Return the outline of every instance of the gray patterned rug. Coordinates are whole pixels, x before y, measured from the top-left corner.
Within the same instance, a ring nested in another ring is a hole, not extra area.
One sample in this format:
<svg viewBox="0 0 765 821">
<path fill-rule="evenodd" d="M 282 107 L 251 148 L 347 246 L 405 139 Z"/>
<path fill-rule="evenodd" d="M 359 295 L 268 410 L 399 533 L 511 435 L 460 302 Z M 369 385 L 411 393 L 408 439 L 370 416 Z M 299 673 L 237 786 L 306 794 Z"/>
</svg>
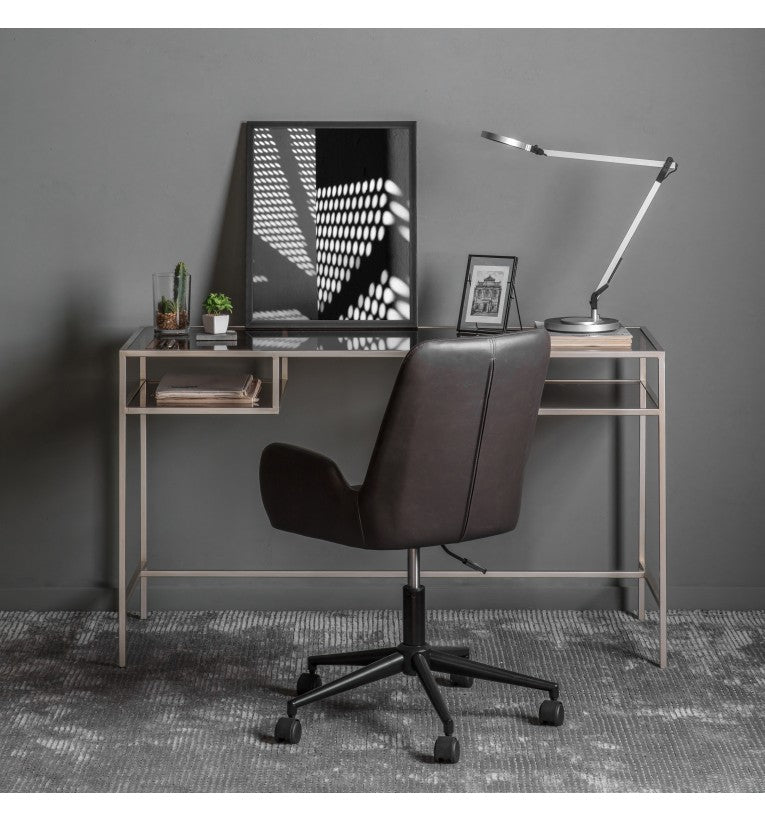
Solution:
<svg viewBox="0 0 765 821">
<path fill-rule="evenodd" d="M 442 688 L 454 714 L 463 759 L 456 765 L 434 765 L 431 747 L 441 728 L 419 684 L 407 677 L 388 679 L 302 710 L 303 738 L 298 746 L 277 745 L 271 735 L 307 653 L 396 644 L 401 623 L 397 612 L 156 612 L 147 621 L 129 620 L 129 668 L 115 668 L 115 616 L 107 613 L 0 613 L 0 791 L 354 791 L 761 791 L 765 782 L 765 612 L 673 612 L 670 617 L 670 668 L 662 672 L 654 666 L 657 630 L 654 618 L 642 624 L 626 614 L 608 611 L 432 611 L 428 624 L 433 644 L 469 644 L 476 659 L 560 680 L 567 721 L 561 729 L 537 726 L 537 693 L 481 681 L 470 690 Z"/>
</svg>

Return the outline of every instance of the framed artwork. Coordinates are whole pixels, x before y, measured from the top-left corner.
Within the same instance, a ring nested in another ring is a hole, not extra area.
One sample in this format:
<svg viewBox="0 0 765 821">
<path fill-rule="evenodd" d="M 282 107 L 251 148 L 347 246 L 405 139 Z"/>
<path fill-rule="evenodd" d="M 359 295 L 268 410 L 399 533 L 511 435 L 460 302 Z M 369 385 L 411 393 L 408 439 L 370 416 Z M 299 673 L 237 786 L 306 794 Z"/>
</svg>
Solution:
<svg viewBox="0 0 765 821">
<path fill-rule="evenodd" d="M 248 328 L 311 328 L 316 329 L 416 327 L 416 124 L 412 122 L 311 122 L 247 122 L 246 127 L 246 324 Z"/>
<path fill-rule="evenodd" d="M 516 274 L 518 258 L 513 256 L 475 255 L 471 254 L 468 258 L 466 274 L 457 328 L 458 332 L 489 333 L 500 333 L 505 330 L 511 302 L 514 295 Z"/>
</svg>

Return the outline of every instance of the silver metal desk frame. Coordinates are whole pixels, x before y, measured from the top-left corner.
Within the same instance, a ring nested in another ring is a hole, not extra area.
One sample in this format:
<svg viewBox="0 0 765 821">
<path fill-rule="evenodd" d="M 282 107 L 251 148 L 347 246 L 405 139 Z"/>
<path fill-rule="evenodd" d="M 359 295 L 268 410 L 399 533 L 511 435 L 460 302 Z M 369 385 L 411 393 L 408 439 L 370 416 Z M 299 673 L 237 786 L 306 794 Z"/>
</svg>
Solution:
<svg viewBox="0 0 765 821">
<path fill-rule="evenodd" d="M 405 571 L 387 570 L 182 570 L 150 568 L 147 539 L 147 417 L 154 415 L 241 415 L 278 414 L 288 377 L 288 358 L 403 357 L 407 350 L 154 350 L 132 346 L 144 329 L 138 329 L 119 351 L 118 560 L 118 665 L 126 667 L 128 599 L 138 585 L 140 589 L 140 619 L 148 616 L 148 582 L 150 578 L 173 577 L 346 578 L 405 577 Z M 522 571 L 508 570 L 487 572 L 484 578 L 545 578 L 634 579 L 638 582 L 638 619 L 645 619 L 646 585 L 659 606 L 659 668 L 667 667 L 667 600 L 665 351 L 645 328 L 630 328 L 647 341 L 649 348 L 636 350 L 553 350 L 552 359 L 639 359 L 639 379 L 581 380 L 548 380 L 547 385 L 560 387 L 590 385 L 637 387 L 638 402 L 632 406 L 602 405 L 543 405 L 540 409 L 541 416 L 637 416 L 639 420 L 639 460 L 638 569 L 630 571 Z M 271 363 L 271 379 L 263 384 L 262 407 L 158 407 L 152 403 L 151 385 L 147 380 L 147 358 L 223 358 L 268 359 Z M 126 444 L 127 416 L 139 417 L 139 477 L 140 552 L 138 564 L 128 581 L 126 550 L 127 459 Z M 648 568 L 646 561 L 646 459 L 647 441 L 646 418 L 657 417 L 658 469 L 658 580 Z M 483 578 L 470 571 L 435 571 L 422 571 L 423 578 Z M 136 360 L 138 365 L 138 379 L 134 388 L 129 391 L 128 362 Z M 657 362 L 656 392 L 649 385 L 648 360 Z"/>
</svg>

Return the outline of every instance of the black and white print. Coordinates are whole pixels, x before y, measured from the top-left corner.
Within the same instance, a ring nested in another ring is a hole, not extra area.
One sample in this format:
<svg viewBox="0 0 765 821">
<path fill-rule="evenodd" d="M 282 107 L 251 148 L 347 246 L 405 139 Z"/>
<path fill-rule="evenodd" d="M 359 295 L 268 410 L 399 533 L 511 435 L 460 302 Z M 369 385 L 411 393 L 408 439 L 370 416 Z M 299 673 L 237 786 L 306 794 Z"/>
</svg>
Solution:
<svg viewBox="0 0 765 821">
<path fill-rule="evenodd" d="M 510 272 L 510 266 L 489 266 L 479 265 L 474 268 L 469 299 L 469 307 L 465 320 L 484 323 L 500 323 L 502 319 L 502 311 L 508 287 Z"/>
<path fill-rule="evenodd" d="M 413 153 L 413 131 L 405 125 L 388 127 L 331 125 L 248 123 L 248 168 L 249 206 L 247 270 L 248 324 L 335 322 L 355 324 L 376 323 L 414 324 L 413 184 L 411 164 Z"/>
</svg>

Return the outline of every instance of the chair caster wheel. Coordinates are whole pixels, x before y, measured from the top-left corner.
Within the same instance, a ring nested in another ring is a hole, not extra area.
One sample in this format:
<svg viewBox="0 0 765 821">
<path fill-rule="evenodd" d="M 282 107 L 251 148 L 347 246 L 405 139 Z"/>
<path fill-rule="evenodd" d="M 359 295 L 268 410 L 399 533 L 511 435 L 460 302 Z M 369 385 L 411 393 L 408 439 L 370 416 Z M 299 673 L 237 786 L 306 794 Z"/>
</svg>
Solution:
<svg viewBox="0 0 765 821">
<path fill-rule="evenodd" d="M 458 739 L 452 736 L 439 736 L 436 741 L 434 747 L 434 758 L 436 763 L 457 763 L 460 758 L 460 747 Z"/>
<path fill-rule="evenodd" d="M 548 700 L 541 703 L 539 710 L 539 719 L 541 725 L 560 726 L 564 724 L 564 708 L 562 702 L 558 700 Z"/>
<path fill-rule="evenodd" d="M 281 717 L 277 722 L 274 733 L 274 735 L 277 741 L 291 744 L 295 744 L 299 743 L 302 734 L 301 723 L 297 718 Z"/>
<path fill-rule="evenodd" d="M 451 673 L 450 676 L 450 681 L 452 686 L 456 687 L 465 688 L 469 688 L 473 686 L 474 680 L 472 677 L 464 675 Z"/>
<path fill-rule="evenodd" d="M 321 678 L 317 673 L 306 672 L 299 676 L 296 686 L 296 694 L 299 696 L 311 691 L 321 686 L 322 682 Z"/>
</svg>

